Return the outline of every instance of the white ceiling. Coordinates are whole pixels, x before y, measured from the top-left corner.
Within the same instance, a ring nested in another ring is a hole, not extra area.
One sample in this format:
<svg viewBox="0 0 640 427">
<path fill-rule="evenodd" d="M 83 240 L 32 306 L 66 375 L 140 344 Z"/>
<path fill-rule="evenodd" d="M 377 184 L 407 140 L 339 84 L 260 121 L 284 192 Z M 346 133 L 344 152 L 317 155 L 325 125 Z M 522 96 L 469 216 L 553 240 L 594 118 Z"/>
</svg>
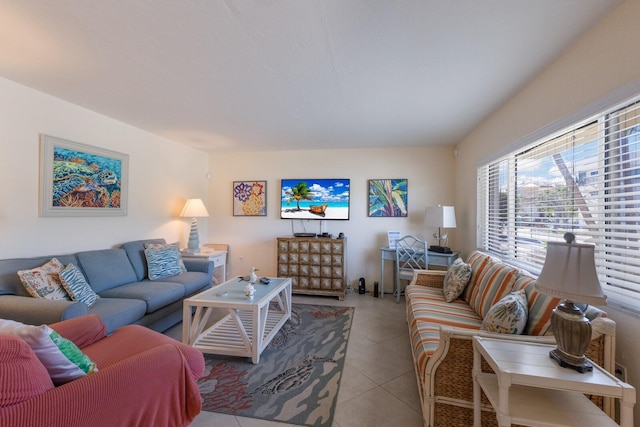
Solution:
<svg viewBox="0 0 640 427">
<path fill-rule="evenodd" d="M 0 76 L 36 89 L 151 132 L 211 152 L 327 148 L 345 148 L 455 144 L 553 60 L 592 25 L 612 10 L 622 0 L 214 0 L 1 0 L 0 5 Z"/>
</svg>

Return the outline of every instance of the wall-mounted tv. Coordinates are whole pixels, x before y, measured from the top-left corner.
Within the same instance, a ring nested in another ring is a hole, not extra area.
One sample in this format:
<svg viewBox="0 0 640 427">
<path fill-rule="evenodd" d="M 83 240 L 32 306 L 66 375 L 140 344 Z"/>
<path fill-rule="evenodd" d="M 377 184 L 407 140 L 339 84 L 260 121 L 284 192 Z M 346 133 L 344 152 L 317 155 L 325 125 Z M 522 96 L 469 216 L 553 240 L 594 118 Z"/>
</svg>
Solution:
<svg viewBox="0 0 640 427">
<path fill-rule="evenodd" d="M 281 206 L 280 215 L 282 219 L 309 219 L 332 220 L 348 220 L 350 209 L 350 179 L 281 179 Z"/>
</svg>

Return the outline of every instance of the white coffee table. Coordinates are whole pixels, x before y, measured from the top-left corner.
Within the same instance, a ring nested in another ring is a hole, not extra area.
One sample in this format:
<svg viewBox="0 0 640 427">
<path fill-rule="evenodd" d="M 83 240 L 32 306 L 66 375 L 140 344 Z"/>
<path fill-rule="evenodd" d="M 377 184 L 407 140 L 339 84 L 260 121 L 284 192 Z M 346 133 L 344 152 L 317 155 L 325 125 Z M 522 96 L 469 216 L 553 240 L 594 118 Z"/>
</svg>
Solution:
<svg viewBox="0 0 640 427">
<path fill-rule="evenodd" d="M 528 426 L 560 426 L 577 427 L 596 426 L 601 427 L 618 425 L 587 398 L 584 393 L 616 398 L 620 400 L 621 427 L 633 427 L 633 408 L 636 399 L 635 388 L 615 377 L 594 363 L 592 372 L 580 373 L 571 369 L 560 367 L 557 362 L 549 357 L 549 351 L 556 346 L 544 344 L 473 336 L 474 360 L 473 374 L 474 382 L 474 426 L 480 426 L 481 413 L 480 388 L 484 391 L 491 404 L 496 409 L 498 422 L 501 427 L 513 424 Z M 481 372 L 481 357 L 486 360 L 496 374 Z"/>
<path fill-rule="evenodd" d="M 255 285 L 256 291 L 252 298 L 245 297 L 244 288 L 248 282 L 236 278 L 184 300 L 183 313 L 183 342 L 189 344 L 205 353 L 235 356 L 251 357 L 253 363 L 257 364 L 262 352 L 291 315 L 291 299 L 292 283 L 290 278 L 271 278 L 270 284 L 264 285 L 259 283 Z M 219 314 L 222 310 L 226 315 L 208 326 L 213 314 Z"/>
</svg>

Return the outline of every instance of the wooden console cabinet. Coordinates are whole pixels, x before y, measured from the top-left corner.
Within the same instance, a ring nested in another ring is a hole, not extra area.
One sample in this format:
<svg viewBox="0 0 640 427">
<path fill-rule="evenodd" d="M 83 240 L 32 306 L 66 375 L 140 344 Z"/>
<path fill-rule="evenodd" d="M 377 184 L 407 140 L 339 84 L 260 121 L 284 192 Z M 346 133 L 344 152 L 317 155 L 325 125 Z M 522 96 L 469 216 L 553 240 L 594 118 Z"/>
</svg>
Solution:
<svg viewBox="0 0 640 427">
<path fill-rule="evenodd" d="M 337 296 L 340 301 L 344 299 L 346 287 L 346 239 L 318 238 L 295 237 L 291 238 L 277 238 L 278 277 L 287 277 L 292 279 L 292 294 L 303 294 L 333 296 Z"/>
</svg>

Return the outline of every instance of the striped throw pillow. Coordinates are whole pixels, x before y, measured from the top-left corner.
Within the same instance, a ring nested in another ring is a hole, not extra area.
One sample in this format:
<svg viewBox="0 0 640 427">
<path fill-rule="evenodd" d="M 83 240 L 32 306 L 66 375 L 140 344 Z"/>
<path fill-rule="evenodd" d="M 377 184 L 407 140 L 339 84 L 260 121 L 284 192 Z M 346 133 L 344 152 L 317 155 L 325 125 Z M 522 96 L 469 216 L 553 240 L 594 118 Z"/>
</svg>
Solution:
<svg viewBox="0 0 640 427">
<path fill-rule="evenodd" d="M 91 308 L 97 301 L 99 297 L 89 285 L 81 271 L 74 264 L 68 264 L 59 274 L 60 280 L 64 288 L 72 300 L 82 302 Z"/>
<path fill-rule="evenodd" d="M 551 324 L 550 319 L 553 311 L 560 302 L 561 298 L 552 297 L 541 293 L 535 289 L 536 278 L 525 274 L 522 274 L 518 279 L 514 285 L 514 290 L 525 290 L 528 301 L 528 321 L 525 330 L 525 334 L 534 336 L 547 335 L 551 335 Z"/>
<path fill-rule="evenodd" d="M 147 260 L 148 270 L 148 278 L 151 280 L 155 280 L 180 274 L 182 271 L 179 263 L 180 255 L 178 247 L 168 246 L 160 249 L 145 249 L 144 252 Z"/>
</svg>

